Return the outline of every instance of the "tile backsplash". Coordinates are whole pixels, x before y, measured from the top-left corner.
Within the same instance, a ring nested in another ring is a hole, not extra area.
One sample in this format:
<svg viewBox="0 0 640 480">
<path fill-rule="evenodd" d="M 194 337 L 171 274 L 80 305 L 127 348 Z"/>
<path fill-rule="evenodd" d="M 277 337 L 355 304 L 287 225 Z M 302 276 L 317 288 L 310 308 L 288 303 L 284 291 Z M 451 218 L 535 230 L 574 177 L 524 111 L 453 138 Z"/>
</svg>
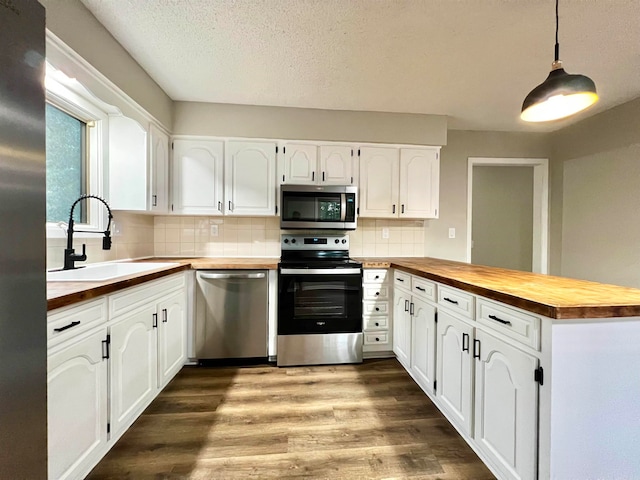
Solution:
<svg viewBox="0 0 640 480">
<path fill-rule="evenodd" d="M 98 235 L 74 238 L 75 251 L 80 251 L 84 242 L 87 246 L 87 261 L 82 264 L 155 256 L 265 257 L 280 257 L 280 231 L 278 217 L 151 216 L 117 211 L 114 215 L 115 226 L 112 230 L 113 242 L 111 250 L 102 250 L 102 237 Z M 366 219 L 360 218 L 357 230 L 348 232 L 350 239 L 350 254 L 355 257 L 410 256 L 424 256 L 425 248 L 424 220 Z M 47 269 L 60 268 L 63 263 L 63 252 L 66 245 L 66 237 L 47 238 Z M 307 233 L 304 231 L 286 231 L 290 233 Z"/>
</svg>

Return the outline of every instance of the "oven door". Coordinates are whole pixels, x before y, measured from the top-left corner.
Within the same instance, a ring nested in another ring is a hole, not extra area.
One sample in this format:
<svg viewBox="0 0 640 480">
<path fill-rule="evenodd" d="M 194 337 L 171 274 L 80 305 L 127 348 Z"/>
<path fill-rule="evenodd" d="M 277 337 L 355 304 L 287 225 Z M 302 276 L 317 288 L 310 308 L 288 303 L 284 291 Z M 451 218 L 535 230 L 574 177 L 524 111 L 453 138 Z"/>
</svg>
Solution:
<svg viewBox="0 0 640 480">
<path fill-rule="evenodd" d="M 285 335 L 339 333 L 349 333 L 362 332 L 362 270 L 358 268 L 331 268 L 313 269 L 279 268 L 278 328 L 278 335 Z"/>
</svg>

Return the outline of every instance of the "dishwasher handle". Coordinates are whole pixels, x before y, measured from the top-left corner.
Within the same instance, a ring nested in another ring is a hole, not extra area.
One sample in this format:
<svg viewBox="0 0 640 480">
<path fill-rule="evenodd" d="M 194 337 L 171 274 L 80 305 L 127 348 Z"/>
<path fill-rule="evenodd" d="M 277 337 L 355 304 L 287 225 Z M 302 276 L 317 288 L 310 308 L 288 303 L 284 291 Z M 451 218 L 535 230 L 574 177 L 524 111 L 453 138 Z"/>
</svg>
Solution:
<svg viewBox="0 0 640 480">
<path fill-rule="evenodd" d="M 261 279 L 266 277 L 265 273 L 259 273 L 199 273 L 199 278 L 206 279 Z"/>
</svg>

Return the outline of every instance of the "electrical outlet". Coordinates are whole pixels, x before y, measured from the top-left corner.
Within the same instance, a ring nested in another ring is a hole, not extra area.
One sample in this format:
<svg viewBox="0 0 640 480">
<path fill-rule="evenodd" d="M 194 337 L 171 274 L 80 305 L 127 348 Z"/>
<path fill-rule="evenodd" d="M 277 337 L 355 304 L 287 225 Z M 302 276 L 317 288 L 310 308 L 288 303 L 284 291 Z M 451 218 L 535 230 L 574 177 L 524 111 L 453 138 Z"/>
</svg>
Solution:
<svg viewBox="0 0 640 480">
<path fill-rule="evenodd" d="M 456 236 L 456 229 L 452 227 L 448 229 L 448 238 L 450 239 L 454 239 Z"/>
<path fill-rule="evenodd" d="M 218 237 L 219 233 L 218 225 L 216 224 L 212 225 L 210 225 L 210 235 L 213 237 Z"/>
<path fill-rule="evenodd" d="M 382 228 L 382 238 L 384 239 L 388 239 L 389 237 L 389 229 L 385 227 L 386 228 Z"/>
</svg>

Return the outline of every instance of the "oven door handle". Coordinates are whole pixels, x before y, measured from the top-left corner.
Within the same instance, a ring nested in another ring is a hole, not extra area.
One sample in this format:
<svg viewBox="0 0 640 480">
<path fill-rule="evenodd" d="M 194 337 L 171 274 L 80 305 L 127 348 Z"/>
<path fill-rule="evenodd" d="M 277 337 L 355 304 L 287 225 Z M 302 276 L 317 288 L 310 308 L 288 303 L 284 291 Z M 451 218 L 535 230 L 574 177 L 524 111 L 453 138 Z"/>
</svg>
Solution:
<svg viewBox="0 0 640 480">
<path fill-rule="evenodd" d="M 346 275 L 361 274 L 361 268 L 339 268 L 317 269 L 302 269 L 286 268 L 282 268 L 279 272 L 283 275 Z"/>
<path fill-rule="evenodd" d="M 241 273 L 235 274 L 217 274 L 199 273 L 199 278 L 206 279 L 258 279 L 265 278 L 265 273 L 251 273 L 239 274 Z"/>
<path fill-rule="evenodd" d="M 346 219 L 346 193 L 342 193 L 340 196 L 341 200 L 341 212 L 340 221 L 345 223 Z"/>
</svg>

